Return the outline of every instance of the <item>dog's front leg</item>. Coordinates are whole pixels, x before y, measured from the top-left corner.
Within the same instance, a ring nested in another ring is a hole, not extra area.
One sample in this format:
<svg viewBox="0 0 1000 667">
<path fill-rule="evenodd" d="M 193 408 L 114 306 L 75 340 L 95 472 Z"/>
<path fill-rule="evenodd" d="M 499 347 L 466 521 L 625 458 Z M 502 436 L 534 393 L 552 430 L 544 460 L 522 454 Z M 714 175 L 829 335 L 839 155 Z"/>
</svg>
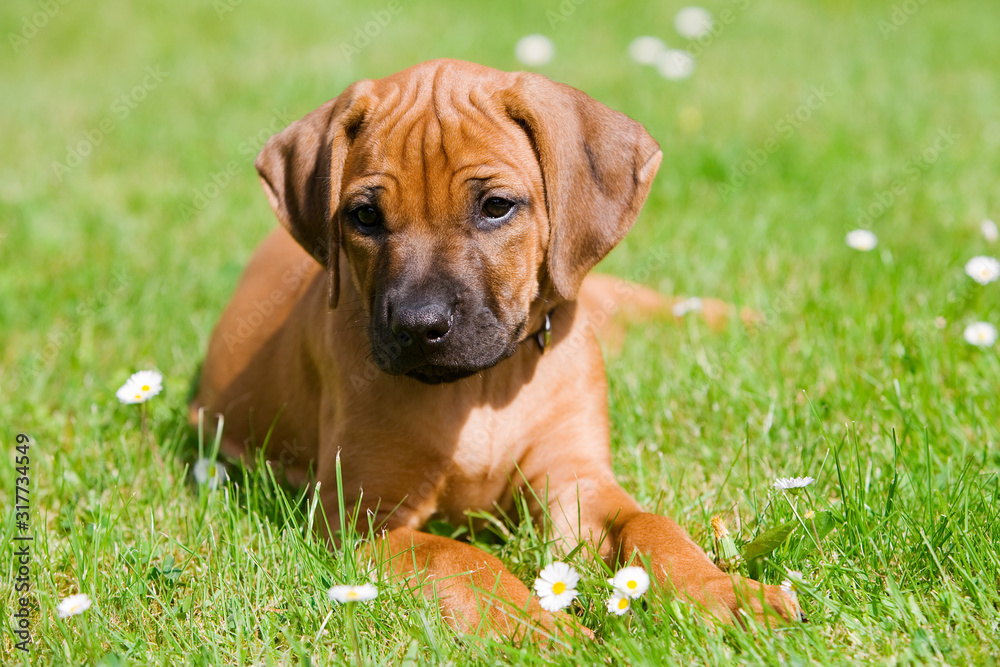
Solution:
<svg viewBox="0 0 1000 667">
<path fill-rule="evenodd" d="M 648 564 L 651 577 L 667 590 L 696 604 L 711 617 L 729 623 L 740 620 L 744 614 L 753 615 L 760 623 L 778 617 L 787 620 L 798 616 L 797 604 L 777 587 L 721 571 L 680 526 L 670 518 L 646 512 L 615 482 L 609 478 L 599 481 L 580 481 L 554 497 L 548 508 L 556 528 L 565 537 L 591 540 L 607 563 L 613 567 L 631 562 L 638 565 Z"/>
<path fill-rule="evenodd" d="M 525 585 L 504 567 L 498 559 L 473 546 L 450 539 L 402 527 L 388 531 L 380 541 L 373 546 L 393 574 L 430 601 L 436 601 L 445 620 L 459 633 L 499 636 L 519 641 L 531 638 L 547 642 L 561 631 L 578 632 L 581 628 L 569 617 L 562 613 L 554 615 L 542 609 Z"/>
</svg>

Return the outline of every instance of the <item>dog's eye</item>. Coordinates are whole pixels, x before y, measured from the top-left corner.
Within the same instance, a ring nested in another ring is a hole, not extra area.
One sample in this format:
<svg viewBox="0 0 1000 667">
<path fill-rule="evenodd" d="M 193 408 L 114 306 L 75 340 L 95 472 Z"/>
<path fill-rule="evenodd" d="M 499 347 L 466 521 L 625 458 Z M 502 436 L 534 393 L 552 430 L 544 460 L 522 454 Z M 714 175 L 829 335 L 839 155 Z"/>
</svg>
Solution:
<svg viewBox="0 0 1000 667">
<path fill-rule="evenodd" d="M 381 218 L 378 211 L 375 207 L 366 205 L 356 208 L 350 212 L 350 216 L 359 230 L 363 233 L 369 234 L 375 232 L 380 226 L 381 222 Z"/>
<path fill-rule="evenodd" d="M 501 219 L 508 215 L 514 206 L 514 202 L 498 197 L 490 197 L 482 204 L 482 212 L 485 217 L 492 219 Z"/>
</svg>

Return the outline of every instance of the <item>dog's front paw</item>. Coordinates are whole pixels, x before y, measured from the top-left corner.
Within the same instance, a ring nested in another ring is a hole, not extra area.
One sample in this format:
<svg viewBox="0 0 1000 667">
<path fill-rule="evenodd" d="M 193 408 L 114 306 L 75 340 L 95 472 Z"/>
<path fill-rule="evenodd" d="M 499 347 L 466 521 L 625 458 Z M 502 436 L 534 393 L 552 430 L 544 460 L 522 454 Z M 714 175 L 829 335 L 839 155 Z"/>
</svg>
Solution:
<svg viewBox="0 0 1000 667">
<path fill-rule="evenodd" d="M 565 612 L 550 612 L 541 608 L 536 599 L 519 600 L 519 591 L 506 590 L 507 599 L 502 599 L 473 587 L 457 590 L 453 586 L 448 594 L 440 598 L 443 617 L 448 624 L 460 634 L 466 635 L 487 636 L 520 644 L 528 642 L 544 645 L 559 644 L 570 638 L 593 638 L 593 633 L 579 622 L 574 616 Z"/>
<path fill-rule="evenodd" d="M 795 597 L 783 591 L 780 586 L 766 585 L 745 577 L 724 575 L 713 579 L 706 583 L 703 600 L 693 600 L 700 603 L 709 614 L 724 622 L 730 623 L 734 622 L 744 625 L 747 618 L 752 617 L 757 623 L 766 625 L 796 621 L 802 618 L 801 610 Z"/>
</svg>

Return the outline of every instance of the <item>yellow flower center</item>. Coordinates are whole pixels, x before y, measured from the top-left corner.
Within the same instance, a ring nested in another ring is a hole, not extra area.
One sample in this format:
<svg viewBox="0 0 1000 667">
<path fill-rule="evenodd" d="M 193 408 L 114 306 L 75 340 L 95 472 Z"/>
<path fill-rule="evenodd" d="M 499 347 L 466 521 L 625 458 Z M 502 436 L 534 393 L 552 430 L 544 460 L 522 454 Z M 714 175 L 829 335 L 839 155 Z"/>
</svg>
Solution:
<svg viewBox="0 0 1000 667">
<path fill-rule="evenodd" d="M 637 588 L 637 582 L 633 580 L 631 580 L 627 582 L 627 586 L 628 588 L 633 590 Z"/>
<path fill-rule="evenodd" d="M 555 583 L 552 588 L 553 593 L 558 595 L 563 593 L 566 589 L 566 584 L 560 581 Z"/>
<path fill-rule="evenodd" d="M 217 473 L 216 467 L 214 466 L 210 466 L 207 472 L 208 476 L 211 477 L 215 477 Z"/>
<path fill-rule="evenodd" d="M 355 591 L 351 590 L 352 591 L 348 591 L 346 597 L 351 598 L 357 598 L 359 594 Z"/>
<path fill-rule="evenodd" d="M 137 399 L 141 399 L 142 397 L 142 395 L 140 394 L 136 394 L 135 398 Z"/>
<path fill-rule="evenodd" d="M 142 391 L 148 391 L 150 390 L 150 386 L 148 385 L 143 385 L 142 387 Z"/>
<path fill-rule="evenodd" d="M 627 599 L 625 598 L 621 598 L 618 603 L 618 608 L 621 610 L 627 609 L 629 604 Z"/>
</svg>

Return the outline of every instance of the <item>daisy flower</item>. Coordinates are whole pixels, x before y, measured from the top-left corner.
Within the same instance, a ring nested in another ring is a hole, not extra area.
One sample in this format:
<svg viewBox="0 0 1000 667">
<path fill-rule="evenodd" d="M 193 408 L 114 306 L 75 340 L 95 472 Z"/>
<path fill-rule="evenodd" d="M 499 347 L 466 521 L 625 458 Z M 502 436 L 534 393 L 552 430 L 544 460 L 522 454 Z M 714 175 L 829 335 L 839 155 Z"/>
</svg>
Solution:
<svg viewBox="0 0 1000 667">
<path fill-rule="evenodd" d="M 695 67 L 695 62 L 694 58 L 688 51 L 679 49 L 668 49 L 658 54 L 655 64 L 661 76 L 669 80 L 679 80 L 687 78 L 691 76 Z"/>
<path fill-rule="evenodd" d="M 65 618 L 81 614 L 92 606 L 92 602 L 88 595 L 84 594 L 76 594 L 68 597 L 60 602 L 57 608 L 57 613 L 60 618 Z"/>
<path fill-rule="evenodd" d="M 814 483 L 815 479 L 811 477 L 794 477 L 790 478 L 778 478 L 774 483 L 774 487 L 781 490 L 796 490 L 810 485 Z"/>
<path fill-rule="evenodd" d="M 656 37 L 652 36 L 641 36 L 634 39 L 630 44 L 628 50 L 630 57 L 636 62 L 643 65 L 653 65 L 660 53 L 666 50 L 666 46 L 663 41 Z"/>
<path fill-rule="evenodd" d="M 710 33 L 713 25 L 713 20 L 709 11 L 701 7 L 695 6 L 690 6 L 681 9 L 675 16 L 675 27 L 678 33 L 684 37 L 691 39 L 696 39 Z"/>
<path fill-rule="evenodd" d="M 579 581 L 579 574 L 569 565 L 562 562 L 553 562 L 542 569 L 534 583 L 534 591 L 539 597 L 539 603 L 542 608 L 551 612 L 559 611 L 570 604 L 577 594 L 576 586 Z"/>
<path fill-rule="evenodd" d="M 1000 261 L 992 257 L 986 256 L 975 256 L 966 263 L 965 268 L 966 274 L 981 285 L 985 285 L 995 281 L 1000 277 Z"/>
<path fill-rule="evenodd" d="M 997 341 L 997 329 L 992 325 L 986 322 L 975 322 L 966 327 L 963 334 L 966 341 L 970 344 L 980 347 L 990 347 Z"/>
<path fill-rule="evenodd" d="M 626 613 L 630 608 L 630 600 L 628 596 L 621 592 L 616 590 L 609 598 L 606 603 L 608 611 L 616 615 L 620 616 Z"/>
<path fill-rule="evenodd" d="M 981 232 L 985 240 L 991 243 L 996 242 L 1000 236 L 1000 232 L 995 222 L 989 219 L 984 219 L 980 226 Z"/>
<path fill-rule="evenodd" d="M 551 40 L 544 35 L 536 34 L 532 34 L 524 37 L 519 40 L 515 46 L 515 56 L 520 62 L 529 67 L 539 67 L 548 64 L 553 58 L 555 54 L 555 48 Z"/>
<path fill-rule="evenodd" d="M 376 598 L 378 594 L 377 588 L 371 584 L 365 584 L 361 585 L 337 585 L 330 588 L 328 592 L 328 597 L 332 600 L 341 603 L 360 602 L 364 602 L 372 600 Z"/>
<path fill-rule="evenodd" d="M 124 404 L 131 404 L 142 403 L 159 393 L 162 389 L 163 376 L 159 372 L 152 370 L 135 372 L 116 392 L 116 397 Z"/>
<path fill-rule="evenodd" d="M 193 473 L 196 480 L 199 484 L 206 485 L 210 489 L 216 489 L 227 481 L 228 476 L 225 466 L 221 463 L 205 458 L 197 460 L 193 469 Z"/>
<path fill-rule="evenodd" d="M 877 246 L 878 240 L 875 234 L 869 230 L 861 229 L 850 231 L 845 237 L 845 241 L 848 246 L 856 250 L 864 252 L 870 251 Z"/>
<path fill-rule="evenodd" d="M 788 596 L 797 603 L 797 594 L 800 586 L 803 580 L 803 576 L 801 572 L 792 570 L 787 572 L 788 578 L 781 582 L 780 589 Z"/>
<path fill-rule="evenodd" d="M 684 299 L 675 304 L 672 309 L 672 312 L 675 317 L 681 317 L 690 312 L 697 312 L 701 311 L 703 307 L 703 303 L 701 299 L 697 297 L 689 297 L 691 298 Z"/>
<path fill-rule="evenodd" d="M 629 598 L 636 598 L 645 593 L 650 584 L 650 579 L 648 574 L 643 568 L 635 566 L 629 566 L 618 571 L 613 578 L 608 580 L 610 584 L 614 587 L 615 591 Z"/>
</svg>

